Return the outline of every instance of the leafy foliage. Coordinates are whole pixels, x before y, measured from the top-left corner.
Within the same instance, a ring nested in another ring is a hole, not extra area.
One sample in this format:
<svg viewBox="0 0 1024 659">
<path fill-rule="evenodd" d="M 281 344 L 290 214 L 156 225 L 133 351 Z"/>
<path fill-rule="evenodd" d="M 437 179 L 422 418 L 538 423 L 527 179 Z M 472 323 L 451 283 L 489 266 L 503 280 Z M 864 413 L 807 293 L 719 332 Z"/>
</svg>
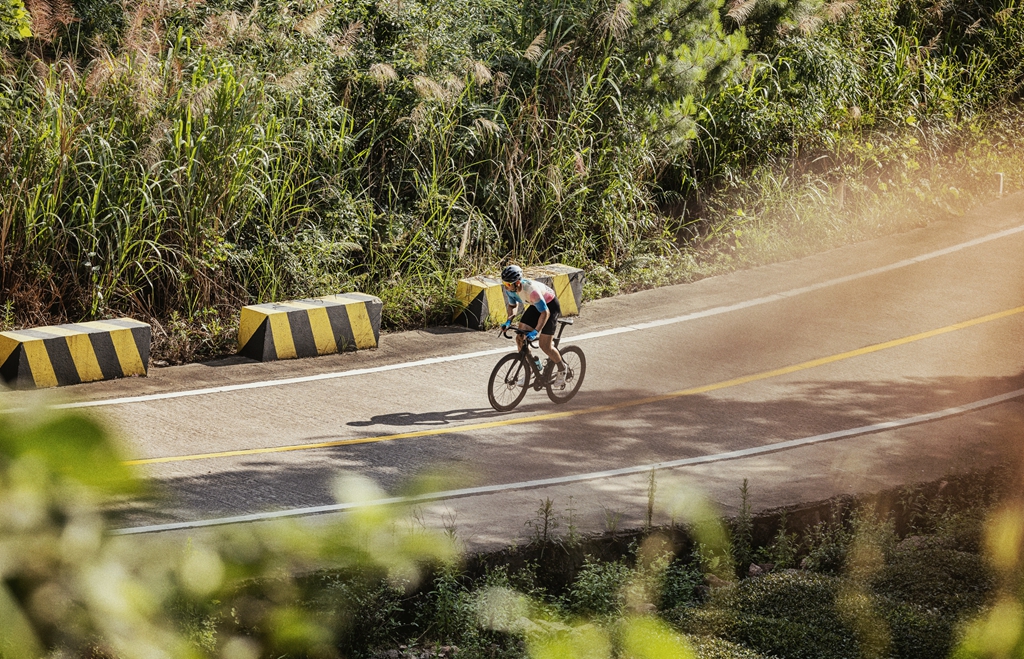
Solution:
<svg viewBox="0 0 1024 659">
<path fill-rule="evenodd" d="M 22 0 L 0 0 L 0 48 L 7 46 L 12 39 L 24 39 L 32 36 L 30 25 L 30 17 L 25 8 Z"/>
<path fill-rule="evenodd" d="M 0 570 L 0 637 L 4 656 L 32 658 L 60 652 L 73 656 L 153 657 L 242 656 L 289 653 L 328 654 L 336 633 L 346 630 L 345 621 L 317 616 L 302 602 L 299 575 L 324 565 L 414 581 L 425 563 L 452 559 L 452 547 L 441 537 L 400 525 L 393 511 L 368 506 L 332 529 L 314 532 L 291 524 L 261 530 L 241 529 L 183 547 L 174 543 L 112 537 L 100 510 L 113 497 L 139 492 L 140 485 L 122 462 L 107 432 L 92 419 L 73 414 L 41 419 L 0 415 L 0 537 L 5 551 Z M 381 496 L 370 483 L 356 479 L 339 485 L 339 491 L 364 500 Z"/>
<path fill-rule="evenodd" d="M 907 496 L 908 517 L 917 533 L 897 543 L 890 518 L 859 508 L 842 529 L 843 561 L 836 575 L 789 569 L 730 583 L 714 575 L 708 556 L 730 556 L 724 528 L 708 517 L 706 504 L 666 487 L 663 492 L 699 542 L 690 561 L 675 557 L 666 537 L 655 532 L 633 546 L 627 559 L 603 563 L 588 559 L 563 598 L 546 591 L 536 578 L 536 564 L 512 575 L 506 567 L 495 567 L 473 581 L 456 562 L 450 542 L 441 534 L 429 534 L 395 513 L 398 508 L 361 507 L 320 533 L 295 525 L 239 529 L 187 543 L 112 537 L 101 512 L 106 500 L 139 493 L 142 487 L 122 462 L 104 427 L 76 413 L 49 417 L 0 415 L 0 537 L 5 551 L 0 570 L 0 633 L 5 657 L 34 657 L 59 652 L 66 656 L 167 657 L 348 656 L 589 657 L 698 657 L 730 659 L 885 656 L 915 658 L 946 656 L 956 647 L 957 657 L 1005 656 L 1024 634 L 1019 605 L 1024 518 L 1020 504 L 988 486 L 961 486 L 957 497 L 933 497 L 926 506 Z M 949 548 L 957 536 L 942 532 L 944 519 L 987 517 L 979 547 Z M 337 487 L 349 499 L 369 501 L 382 496 L 370 482 L 352 478 Z"/>
<path fill-rule="evenodd" d="M 660 610 L 670 610 L 678 607 L 695 605 L 703 599 L 704 576 L 698 568 L 686 561 L 676 560 L 671 562 L 665 570 L 662 580 L 658 605 Z"/>
<path fill-rule="evenodd" d="M 604 284 L 587 289 L 597 295 L 684 280 L 714 268 L 679 252 L 678 237 L 728 237 L 726 254 L 757 241 L 758 233 L 819 212 L 841 190 L 821 232 L 841 224 L 839 211 L 871 212 L 886 191 L 906 189 L 942 211 L 962 207 L 971 197 L 964 186 L 939 186 L 945 154 L 960 147 L 970 176 L 983 177 L 976 163 L 998 149 L 989 110 L 1020 98 L 1021 13 L 1012 0 L 943 4 L 866 0 L 859 4 L 813 0 L 678 1 L 572 0 L 541 4 L 501 0 L 410 1 L 367 0 L 330 5 L 298 0 L 193 2 L 38 1 L 32 4 L 36 36 L 0 59 L 0 176 L 13 183 L 0 192 L 0 279 L 19 325 L 128 313 L 197 325 L 209 311 L 226 316 L 243 303 L 358 289 L 385 297 L 385 327 L 407 327 L 449 319 L 455 278 L 511 258 L 604 267 Z M 1011 145 L 1019 123 L 1010 112 L 1001 140 Z M 782 178 L 779 173 L 813 161 L 813 172 Z M 230 342 L 230 327 L 213 344 Z"/>
<path fill-rule="evenodd" d="M 955 616 L 976 611 L 982 606 L 995 585 L 982 557 L 976 554 L 948 549 L 924 549 L 896 552 L 892 559 L 873 577 L 871 586 L 874 592 L 948 616 Z"/>
<path fill-rule="evenodd" d="M 584 615 L 611 615 L 620 613 L 625 603 L 625 589 L 633 572 L 624 562 L 605 562 L 588 559 L 581 568 L 568 595 L 568 608 L 571 612 Z"/>
</svg>

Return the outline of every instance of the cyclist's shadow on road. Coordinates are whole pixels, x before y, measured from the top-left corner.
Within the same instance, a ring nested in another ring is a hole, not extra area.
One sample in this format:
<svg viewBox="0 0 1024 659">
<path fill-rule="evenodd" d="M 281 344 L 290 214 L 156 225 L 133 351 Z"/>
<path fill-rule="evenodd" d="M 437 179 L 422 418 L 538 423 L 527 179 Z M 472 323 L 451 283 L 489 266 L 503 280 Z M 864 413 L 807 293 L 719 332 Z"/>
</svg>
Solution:
<svg viewBox="0 0 1024 659">
<path fill-rule="evenodd" d="M 347 423 L 348 426 L 364 427 L 378 425 L 407 426 L 425 425 L 438 426 L 479 419 L 502 416 L 502 414 L 490 408 L 470 408 L 438 412 L 414 413 L 406 412 L 378 415 L 364 421 L 352 421 Z"/>
</svg>

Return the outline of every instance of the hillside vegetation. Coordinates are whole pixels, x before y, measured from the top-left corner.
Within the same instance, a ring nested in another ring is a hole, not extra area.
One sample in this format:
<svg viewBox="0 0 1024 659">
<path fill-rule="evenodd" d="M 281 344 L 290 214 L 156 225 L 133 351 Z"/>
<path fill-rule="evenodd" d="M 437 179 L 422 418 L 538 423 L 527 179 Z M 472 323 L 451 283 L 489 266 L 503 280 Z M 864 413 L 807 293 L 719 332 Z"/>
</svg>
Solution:
<svg viewBox="0 0 1024 659">
<path fill-rule="evenodd" d="M 124 314 L 158 322 L 156 354 L 175 361 L 217 352 L 231 337 L 230 319 L 242 304 L 359 289 L 385 299 L 384 327 L 401 328 L 449 320 L 455 279 L 508 261 L 563 261 L 589 269 L 591 296 L 680 281 L 739 264 L 776 259 L 891 230 L 963 210 L 997 193 L 1001 171 L 1007 193 L 1023 183 L 1021 94 L 1024 89 L 1024 11 L 1019 0 L 627 0 L 354 0 L 338 4 L 300 0 L 0 0 L 0 329 Z"/>
</svg>

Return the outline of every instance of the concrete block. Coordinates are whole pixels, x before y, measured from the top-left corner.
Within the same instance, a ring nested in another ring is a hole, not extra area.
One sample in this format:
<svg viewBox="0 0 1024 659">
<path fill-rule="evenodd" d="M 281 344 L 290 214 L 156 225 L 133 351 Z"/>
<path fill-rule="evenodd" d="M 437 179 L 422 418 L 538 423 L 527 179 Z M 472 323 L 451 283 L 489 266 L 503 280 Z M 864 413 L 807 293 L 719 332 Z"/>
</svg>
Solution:
<svg viewBox="0 0 1024 659">
<path fill-rule="evenodd" d="M 20 389 L 43 388 L 124 377 L 147 375 L 151 338 L 151 328 L 148 324 L 125 318 L 41 327 L 0 333 L 0 378 L 11 387 Z"/>
<path fill-rule="evenodd" d="M 359 293 L 347 293 L 300 300 L 246 306 L 241 311 L 238 336 L 239 354 L 261 361 L 266 361 L 323 355 L 344 351 L 378 347 L 382 305 L 380 298 Z"/>
<path fill-rule="evenodd" d="M 483 276 L 461 279 L 457 285 L 456 297 L 461 307 L 454 316 L 454 322 L 478 330 L 504 322 L 506 315 L 505 303 L 500 279 Z M 582 302 L 582 290 L 584 279 L 584 270 L 559 264 L 551 264 L 546 266 L 526 268 L 523 272 L 527 278 L 538 280 L 552 288 L 557 296 L 564 316 L 578 315 Z"/>
</svg>

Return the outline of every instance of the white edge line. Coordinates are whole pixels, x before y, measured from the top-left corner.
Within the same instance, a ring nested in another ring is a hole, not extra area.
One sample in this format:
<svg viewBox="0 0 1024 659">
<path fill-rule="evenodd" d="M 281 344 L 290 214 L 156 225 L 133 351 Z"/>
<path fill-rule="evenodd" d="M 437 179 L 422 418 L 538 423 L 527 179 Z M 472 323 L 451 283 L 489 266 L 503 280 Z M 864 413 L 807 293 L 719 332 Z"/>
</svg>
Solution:
<svg viewBox="0 0 1024 659">
<path fill-rule="evenodd" d="M 722 453 L 560 477 L 442 491 L 409 497 L 393 497 L 364 502 L 344 503 L 193 521 L 114 529 L 110 535 L 132 535 L 190 529 L 339 512 L 362 507 L 422 502 L 552 486 L 644 473 L 652 471 L 718 462 L 767 454 L 795 448 L 929 422 L 965 413 L 1024 396 L 1024 388 L 959 406 L 893 421 L 889 421 L 797 439 Z"/>
<path fill-rule="evenodd" d="M 1004 230 L 919 256 L 869 270 L 782 292 L 729 305 L 712 308 L 675 317 L 588 333 L 571 337 L 572 342 L 577 342 L 686 322 L 758 306 L 906 267 L 1024 231 L 1023 225 Z M 464 360 L 504 353 L 508 349 L 503 347 L 481 351 L 352 370 L 191 390 L 58 404 L 46 407 L 60 410 L 99 407 L 179 398 L 304 383 L 370 374 Z M 25 408 L 0 409 L 0 414 L 22 412 Z"/>
</svg>

